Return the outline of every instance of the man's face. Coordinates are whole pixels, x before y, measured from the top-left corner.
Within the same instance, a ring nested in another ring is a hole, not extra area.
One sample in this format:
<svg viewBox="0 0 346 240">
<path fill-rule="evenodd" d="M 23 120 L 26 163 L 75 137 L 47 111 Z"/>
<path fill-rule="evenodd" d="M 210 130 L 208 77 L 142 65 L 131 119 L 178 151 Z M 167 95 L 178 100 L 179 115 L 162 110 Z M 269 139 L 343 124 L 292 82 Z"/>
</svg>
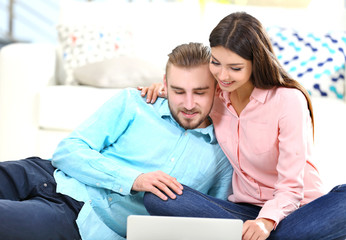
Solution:
<svg viewBox="0 0 346 240">
<path fill-rule="evenodd" d="M 209 70 L 208 63 L 200 66 L 189 68 L 184 68 L 171 65 L 164 82 L 167 94 L 168 102 L 171 113 L 175 120 L 185 129 L 204 128 L 210 124 L 207 118 L 212 107 L 213 103 L 215 88 L 215 80 Z"/>
</svg>

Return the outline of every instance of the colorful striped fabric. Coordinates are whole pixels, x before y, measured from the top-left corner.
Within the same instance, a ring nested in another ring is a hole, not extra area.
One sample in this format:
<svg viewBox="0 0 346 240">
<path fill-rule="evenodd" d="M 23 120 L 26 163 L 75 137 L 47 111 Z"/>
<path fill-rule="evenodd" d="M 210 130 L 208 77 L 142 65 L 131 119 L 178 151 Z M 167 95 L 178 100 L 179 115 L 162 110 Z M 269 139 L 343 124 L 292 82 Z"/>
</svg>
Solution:
<svg viewBox="0 0 346 240">
<path fill-rule="evenodd" d="M 274 50 L 279 60 L 283 66 L 290 74 L 293 78 L 297 80 L 309 91 L 310 95 L 315 96 L 328 97 L 346 100 L 345 94 L 345 73 L 346 51 L 346 32 L 317 33 L 298 31 L 291 29 L 276 27 L 268 27 L 267 31 L 274 47 Z"/>
</svg>

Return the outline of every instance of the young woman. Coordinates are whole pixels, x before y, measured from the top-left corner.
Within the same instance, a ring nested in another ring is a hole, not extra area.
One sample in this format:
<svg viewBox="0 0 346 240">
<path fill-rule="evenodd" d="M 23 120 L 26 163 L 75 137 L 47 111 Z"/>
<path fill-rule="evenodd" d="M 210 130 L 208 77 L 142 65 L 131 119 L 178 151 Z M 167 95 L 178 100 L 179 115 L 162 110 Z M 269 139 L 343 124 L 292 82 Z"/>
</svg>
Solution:
<svg viewBox="0 0 346 240">
<path fill-rule="evenodd" d="M 298 82 L 291 78 L 281 66 L 274 54 L 269 38 L 260 22 L 249 14 L 238 12 L 226 16 L 212 31 L 209 38 L 212 55 L 210 62 L 210 70 L 218 83 L 213 109 L 210 115 L 213 121 L 217 138 L 220 145 L 232 164 L 234 169 L 232 186 L 233 194 L 229 196 L 228 201 L 222 201 L 199 193 L 185 186 L 183 194 L 173 201 L 161 202 L 153 196 L 147 195 L 145 199 L 147 210 L 154 215 L 166 215 L 200 217 L 236 218 L 244 220 L 243 239 L 346 239 L 346 185 L 337 186 L 327 194 L 323 194 L 321 181 L 317 170 L 311 162 L 313 141 L 314 121 L 311 103 L 308 93 Z M 150 90 L 156 95 L 158 84 Z M 142 94 L 149 89 L 144 88 Z M 152 96 L 148 95 L 150 101 Z"/>
</svg>

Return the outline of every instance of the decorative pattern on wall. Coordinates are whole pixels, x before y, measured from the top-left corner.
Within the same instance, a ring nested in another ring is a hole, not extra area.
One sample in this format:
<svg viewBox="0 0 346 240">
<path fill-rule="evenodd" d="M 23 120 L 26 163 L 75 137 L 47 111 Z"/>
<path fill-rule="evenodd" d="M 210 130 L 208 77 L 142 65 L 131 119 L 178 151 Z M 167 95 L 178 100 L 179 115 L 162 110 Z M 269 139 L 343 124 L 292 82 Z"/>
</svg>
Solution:
<svg viewBox="0 0 346 240">
<path fill-rule="evenodd" d="M 283 67 L 287 70 L 292 77 L 298 81 L 309 91 L 310 95 L 315 96 L 328 97 L 346 100 L 345 94 L 345 73 L 346 51 L 346 32 L 320 34 L 297 31 L 278 27 L 269 27 L 267 31 L 272 42 L 276 54 Z"/>
</svg>

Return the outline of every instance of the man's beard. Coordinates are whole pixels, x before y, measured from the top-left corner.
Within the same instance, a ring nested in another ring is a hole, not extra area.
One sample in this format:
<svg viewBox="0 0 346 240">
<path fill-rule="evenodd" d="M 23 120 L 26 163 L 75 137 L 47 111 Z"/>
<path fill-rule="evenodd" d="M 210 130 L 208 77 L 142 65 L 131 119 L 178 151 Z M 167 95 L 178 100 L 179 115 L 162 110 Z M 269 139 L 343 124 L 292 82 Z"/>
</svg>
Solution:
<svg viewBox="0 0 346 240">
<path fill-rule="evenodd" d="M 168 104 L 172 116 L 179 125 L 185 129 L 194 129 L 198 127 L 206 120 L 208 116 L 210 111 L 204 116 L 201 117 L 198 122 L 194 123 L 191 123 L 196 119 L 192 119 L 184 118 L 184 122 L 180 120 L 178 116 L 179 112 L 196 112 L 200 115 L 201 115 L 200 111 L 196 111 L 195 109 L 190 110 L 182 109 L 178 109 L 178 112 L 174 112 L 170 105 L 171 104 Z"/>
</svg>

